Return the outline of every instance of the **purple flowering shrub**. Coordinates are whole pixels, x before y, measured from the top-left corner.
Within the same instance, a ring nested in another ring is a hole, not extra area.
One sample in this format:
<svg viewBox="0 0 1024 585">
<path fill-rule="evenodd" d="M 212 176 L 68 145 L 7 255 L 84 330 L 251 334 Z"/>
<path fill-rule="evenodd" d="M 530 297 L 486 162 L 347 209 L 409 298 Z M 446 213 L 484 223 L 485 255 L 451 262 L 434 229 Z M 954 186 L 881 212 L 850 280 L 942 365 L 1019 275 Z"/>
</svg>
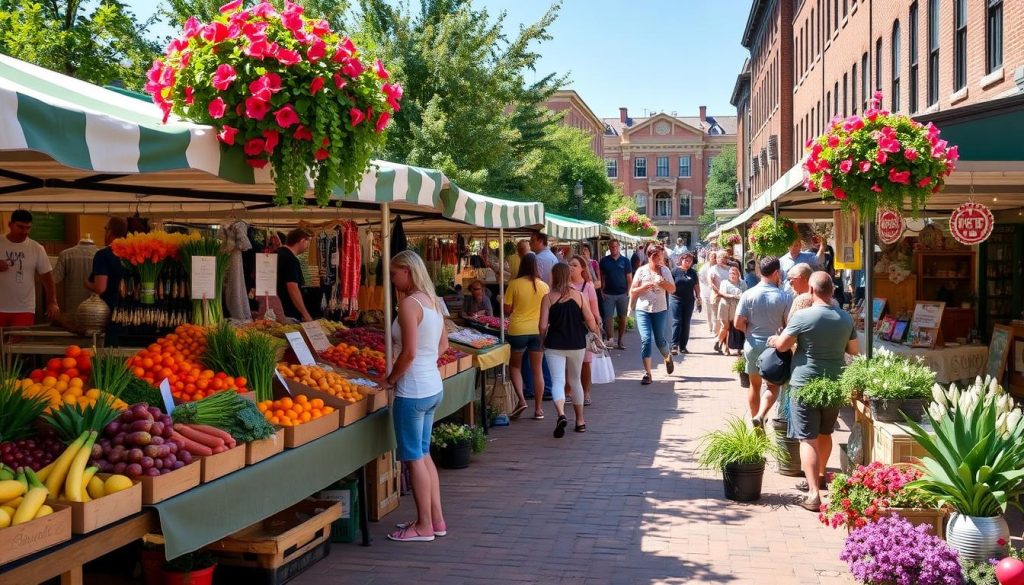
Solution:
<svg viewBox="0 0 1024 585">
<path fill-rule="evenodd" d="M 882 518 L 852 531 L 846 540 L 840 559 L 847 562 L 855 579 L 867 585 L 961 585 L 962 572 L 957 553 L 941 539 L 928 533 L 930 527 L 925 525 L 916 527 L 900 516 L 891 516 Z"/>
</svg>

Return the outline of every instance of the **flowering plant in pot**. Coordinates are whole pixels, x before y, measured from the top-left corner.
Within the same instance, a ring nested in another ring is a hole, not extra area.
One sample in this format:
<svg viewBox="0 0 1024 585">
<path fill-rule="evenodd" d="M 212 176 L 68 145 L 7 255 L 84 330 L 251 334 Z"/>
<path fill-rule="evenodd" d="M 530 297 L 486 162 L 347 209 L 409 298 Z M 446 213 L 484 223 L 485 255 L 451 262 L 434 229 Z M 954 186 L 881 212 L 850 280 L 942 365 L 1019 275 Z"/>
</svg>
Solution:
<svg viewBox="0 0 1024 585">
<path fill-rule="evenodd" d="M 609 217 L 609 224 L 614 228 L 629 234 L 641 236 L 649 236 L 654 234 L 655 228 L 649 217 L 626 207 L 621 207 L 612 211 Z"/>
<path fill-rule="evenodd" d="M 751 249 L 757 257 L 772 256 L 780 257 L 788 251 L 790 246 L 800 238 L 799 230 L 795 222 L 786 218 L 775 218 L 771 216 L 763 216 L 748 229 L 748 241 Z"/>
<path fill-rule="evenodd" d="M 742 239 L 737 231 L 732 230 L 723 232 L 718 236 L 717 241 L 718 246 L 723 249 L 727 249 L 731 250 L 734 246 L 741 243 Z"/>
<path fill-rule="evenodd" d="M 928 493 L 954 508 L 947 525 L 946 538 L 965 558 L 980 561 L 997 556 L 1009 538 L 1009 530 L 1004 517 L 1008 504 L 1020 508 L 1019 498 L 1024 494 L 1024 427 L 1021 411 L 1014 407 L 1013 399 L 994 380 L 977 378 L 972 385 L 962 391 L 953 383 L 947 391 L 936 385 L 933 392 L 934 400 L 927 410 L 927 418 L 931 428 L 927 430 L 912 420 L 907 420 L 908 432 L 929 454 L 917 465 L 923 476 L 908 485 Z"/>
<path fill-rule="evenodd" d="M 881 348 L 868 362 L 868 372 L 864 381 L 863 392 L 870 400 L 872 418 L 877 421 L 886 422 L 894 422 L 901 421 L 900 410 L 917 421 L 923 416 L 924 402 L 931 394 L 936 374 L 932 369 L 916 359 L 909 359 Z"/>
<path fill-rule="evenodd" d="M 258 170 L 271 163 L 278 203 L 304 204 L 308 172 L 312 179 L 318 204 L 326 205 L 335 187 L 349 193 L 358 187 L 373 152 L 384 142 L 382 134 L 394 112 L 399 110 L 403 91 L 379 60 L 370 64 L 351 40 L 332 31 L 327 21 L 306 18 L 301 5 L 285 0 L 282 12 L 266 1 L 244 10 L 242 0 L 235 0 L 221 7 L 220 14 L 207 24 L 189 17 L 181 36 L 170 41 L 164 56 L 153 63 L 145 89 L 164 113 L 164 122 L 172 112 L 182 118 L 213 126 L 221 143 L 243 153 L 245 162 Z"/>
<path fill-rule="evenodd" d="M 442 467 L 456 469 L 468 466 L 470 453 L 482 453 L 486 447 L 486 439 L 480 427 L 462 424 L 446 423 L 440 423 L 433 428 L 431 436 L 431 449 L 436 452 L 438 462 Z"/>
<path fill-rule="evenodd" d="M 882 94 L 876 91 L 863 115 L 853 115 L 845 119 L 835 117 L 822 135 L 808 141 L 806 145 L 807 156 L 803 164 L 806 189 L 841 202 L 843 208 L 856 207 L 864 218 L 874 218 L 878 208 L 903 209 L 907 198 L 915 216 L 932 194 L 943 187 L 945 178 L 954 170 L 959 150 L 940 138 L 940 131 L 932 124 L 923 125 L 904 115 L 894 114 L 880 108 Z"/>
<path fill-rule="evenodd" d="M 957 553 L 941 539 L 928 533 L 928 526 L 914 526 L 905 519 L 898 516 L 890 516 L 853 530 L 846 539 L 840 558 L 848 563 L 853 576 L 858 582 L 870 585 L 903 583 L 917 585 L 961 585 L 962 574 Z"/>
<path fill-rule="evenodd" d="M 762 431 L 753 429 L 739 418 L 733 418 L 727 424 L 726 429 L 714 431 L 704 436 L 700 442 L 698 465 L 705 469 L 722 471 L 726 498 L 738 501 L 753 501 L 760 498 L 766 458 L 770 455 L 778 461 L 785 461 L 789 454 Z"/>
<path fill-rule="evenodd" d="M 921 477 L 921 471 L 909 465 L 890 465 L 876 462 L 866 465 L 860 465 L 849 475 L 840 473 L 833 476 L 829 489 L 830 501 L 819 515 L 819 521 L 834 528 L 844 526 L 848 529 L 859 528 L 871 522 L 894 513 L 902 515 L 900 509 L 935 509 L 934 517 L 941 517 L 941 512 L 936 509 L 936 498 L 924 491 L 906 487 L 909 483 Z"/>
</svg>

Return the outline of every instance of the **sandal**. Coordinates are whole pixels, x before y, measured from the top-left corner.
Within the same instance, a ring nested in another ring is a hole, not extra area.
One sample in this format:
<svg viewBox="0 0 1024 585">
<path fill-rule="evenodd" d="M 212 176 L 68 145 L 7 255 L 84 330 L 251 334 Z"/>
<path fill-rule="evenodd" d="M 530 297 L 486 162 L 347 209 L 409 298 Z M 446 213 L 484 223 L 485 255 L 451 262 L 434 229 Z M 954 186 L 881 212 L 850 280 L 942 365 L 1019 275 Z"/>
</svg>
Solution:
<svg viewBox="0 0 1024 585">
<path fill-rule="evenodd" d="M 592 403 L 591 399 L 587 398 L 584 402 L 584 406 L 591 406 L 592 404 Z"/>
<path fill-rule="evenodd" d="M 647 374 L 645 374 L 642 379 L 641 382 L 642 385 L 650 385 L 652 382 L 651 376 Z"/>
<path fill-rule="evenodd" d="M 390 533 L 386 536 L 390 540 L 400 542 L 429 542 L 435 540 L 435 536 L 433 535 L 425 536 L 418 533 L 414 526 L 407 526 L 406 528 Z"/>
<path fill-rule="evenodd" d="M 401 530 L 405 530 L 411 527 L 415 526 L 415 520 L 410 522 L 399 523 L 394 526 Z M 434 535 L 436 537 L 445 537 L 447 534 L 447 529 L 442 529 L 438 530 L 435 524 Z"/>
<path fill-rule="evenodd" d="M 509 415 L 511 419 L 518 419 L 520 416 L 528 407 L 527 403 L 522 403 L 514 409 L 510 415 Z"/>
<path fill-rule="evenodd" d="M 534 413 L 536 414 L 532 417 L 533 419 L 534 420 L 543 420 L 544 418 L 544 414 L 542 413 Z"/>
<path fill-rule="evenodd" d="M 585 423 L 583 424 L 579 424 L 574 426 L 574 431 L 578 433 L 582 433 L 586 432 L 586 425 Z"/>
<path fill-rule="evenodd" d="M 802 492 L 808 492 L 809 488 L 808 484 L 806 480 L 802 480 L 795 485 L 796 489 Z M 825 477 L 820 475 L 819 480 L 819 490 L 827 490 L 828 485 Z"/>
<path fill-rule="evenodd" d="M 559 415 L 554 432 L 553 433 L 554 438 L 560 438 L 564 437 L 565 433 L 565 429 L 568 423 L 565 415 Z"/>
<path fill-rule="evenodd" d="M 806 496 L 801 500 L 800 504 L 803 508 L 813 512 L 820 512 L 821 505 L 821 501 L 819 497 L 812 498 L 808 496 Z"/>
</svg>

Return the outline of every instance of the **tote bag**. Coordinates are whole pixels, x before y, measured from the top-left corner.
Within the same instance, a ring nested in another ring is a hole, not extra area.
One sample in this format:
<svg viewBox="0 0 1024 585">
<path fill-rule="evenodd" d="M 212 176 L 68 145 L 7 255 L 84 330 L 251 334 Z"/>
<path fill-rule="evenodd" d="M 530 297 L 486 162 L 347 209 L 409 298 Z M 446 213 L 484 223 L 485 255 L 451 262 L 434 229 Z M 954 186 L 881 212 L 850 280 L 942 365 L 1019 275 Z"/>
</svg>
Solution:
<svg viewBox="0 0 1024 585">
<path fill-rule="evenodd" d="M 606 352 L 595 353 L 591 366 L 591 384 L 609 384 L 615 382 L 615 372 L 610 355 Z"/>
<path fill-rule="evenodd" d="M 730 323 L 730 328 L 728 332 L 727 343 L 727 347 L 732 350 L 743 350 L 745 341 L 745 333 L 737 329 Z"/>
</svg>

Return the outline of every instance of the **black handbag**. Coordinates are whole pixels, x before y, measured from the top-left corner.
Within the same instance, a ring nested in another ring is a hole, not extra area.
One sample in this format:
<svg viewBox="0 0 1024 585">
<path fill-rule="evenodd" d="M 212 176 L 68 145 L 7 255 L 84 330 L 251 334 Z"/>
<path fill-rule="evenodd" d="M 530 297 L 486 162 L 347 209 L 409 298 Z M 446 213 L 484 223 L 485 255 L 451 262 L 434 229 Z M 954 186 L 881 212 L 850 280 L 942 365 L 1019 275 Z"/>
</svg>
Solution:
<svg viewBox="0 0 1024 585">
<path fill-rule="evenodd" d="M 727 335 L 727 347 L 732 350 L 744 350 L 745 334 L 730 324 L 730 328 Z"/>
<path fill-rule="evenodd" d="M 761 376 L 766 382 L 775 385 L 782 385 L 788 382 L 791 376 L 792 358 L 793 355 L 791 351 L 781 352 L 774 348 L 769 347 L 763 351 L 757 360 L 757 366 Z"/>
</svg>

